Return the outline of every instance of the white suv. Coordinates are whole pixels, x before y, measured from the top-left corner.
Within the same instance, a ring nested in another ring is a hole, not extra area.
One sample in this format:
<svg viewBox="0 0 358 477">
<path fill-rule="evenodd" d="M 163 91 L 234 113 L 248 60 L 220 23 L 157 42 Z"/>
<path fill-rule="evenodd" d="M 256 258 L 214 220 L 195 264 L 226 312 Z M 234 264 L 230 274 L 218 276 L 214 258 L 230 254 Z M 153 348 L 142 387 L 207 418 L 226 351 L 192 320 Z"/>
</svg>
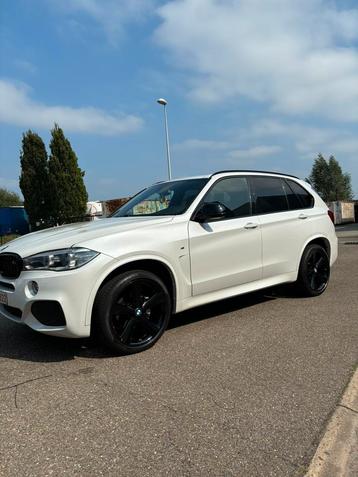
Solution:
<svg viewBox="0 0 358 477">
<path fill-rule="evenodd" d="M 87 337 L 92 332 L 108 346 L 120 353 L 133 353 L 147 349 L 158 340 L 166 328 L 171 315 L 203 304 L 283 283 L 294 282 L 307 297 L 321 294 L 327 287 L 331 266 L 337 258 L 337 240 L 328 207 L 307 183 L 289 175 L 254 171 L 223 171 L 211 175 L 158 183 L 140 192 L 119 209 L 112 217 L 88 223 L 73 224 L 32 233 L 17 239 L 0 248 L 0 315 L 44 333 L 67 337 Z"/>
</svg>

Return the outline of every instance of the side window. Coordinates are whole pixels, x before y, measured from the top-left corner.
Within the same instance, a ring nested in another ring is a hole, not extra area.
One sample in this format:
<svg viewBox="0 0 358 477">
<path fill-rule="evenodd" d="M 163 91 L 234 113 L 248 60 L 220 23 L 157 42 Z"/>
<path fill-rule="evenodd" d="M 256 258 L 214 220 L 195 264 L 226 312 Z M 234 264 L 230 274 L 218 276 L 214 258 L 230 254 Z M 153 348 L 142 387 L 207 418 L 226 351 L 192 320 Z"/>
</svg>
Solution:
<svg viewBox="0 0 358 477">
<path fill-rule="evenodd" d="M 204 203 L 213 202 L 219 202 L 229 209 L 229 217 L 241 217 L 250 215 L 251 213 L 250 195 L 248 183 L 246 177 L 230 177 L 225 179 L 222 179 L 215 183 L 204 198 Z"/>
<path fill-rule="evenodd" d="M 296 182 L 291 180 L 287 180 L 287 184 L 288 183 L 290 188 L 300 202 L 300 206 L 296 208 L 309 208 L 313 207 L 314 203 L 314 199 L 313 197 L 309 192 Z"/>
<path fill-rule="evenodd" d="M 295 194 L 287 182 L 285 180 L 284 184 L 284 188 L 287 198 L 290 211 L 291 210 L 295 210 L 303 208 L 303 206 L 301 202 L 299 197 Z"/>
<path fill-rule="evenodd" d="M 284 183 L 282 179 L 268 176 L 257 177 L 253 176 L 252 178 L 253 188 L 256 200 L 256 214 L 263 214 L 279 212 L 288 210 L 288 204 L 284 188 Z"/>
</svg>

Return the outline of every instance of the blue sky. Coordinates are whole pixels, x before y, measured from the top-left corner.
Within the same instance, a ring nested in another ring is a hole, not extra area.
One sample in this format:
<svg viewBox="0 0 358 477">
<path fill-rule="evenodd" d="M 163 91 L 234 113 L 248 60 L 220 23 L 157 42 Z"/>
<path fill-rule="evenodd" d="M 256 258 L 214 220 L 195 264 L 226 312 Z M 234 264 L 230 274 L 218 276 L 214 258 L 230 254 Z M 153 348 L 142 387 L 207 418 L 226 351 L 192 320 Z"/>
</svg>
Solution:
<svg viewBox="0 0 358 477">
<path fill-rule="evenodd" d="M 50 130 L 56 120 L 63 129 L 78 156 L 80 167 L 86 171 L 85 181 L 91 200 L 128 196 L 145 185 L 166 178 L 166 166 L 162 107 L 156 104 L 157 97 L 167 98 L 173 177 L 196 175 L 222 169 L 253 169 L 282 171 L 304 177 L 308 175 L 317 153 L 334 154 L 346 172 L 351 172 L 353 188 L 358 197 L 358 5 L 356 1 L 306 0 L 169 0 L 2 0 L 0 14 L 0 186 L 18 191 L 19 157 L 22 133 L 30 128 L 39 133 L 48 147 Z"/>
</svg>

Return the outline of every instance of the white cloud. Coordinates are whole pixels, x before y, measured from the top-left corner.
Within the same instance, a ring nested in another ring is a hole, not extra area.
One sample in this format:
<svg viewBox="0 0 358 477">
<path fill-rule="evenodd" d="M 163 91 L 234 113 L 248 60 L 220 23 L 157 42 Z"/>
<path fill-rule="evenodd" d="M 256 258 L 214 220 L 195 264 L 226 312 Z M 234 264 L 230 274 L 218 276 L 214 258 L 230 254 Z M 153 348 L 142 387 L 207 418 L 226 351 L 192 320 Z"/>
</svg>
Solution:
<svg viewBox="0 0 358 477">
<path fill-rule="evenodd" d="M 282 150 L 281 146 L 275 145 L 259 145 L 261 146 L 256 146 L 246 149 L 237 149 L 230 152 L 229 156 L 233 159 L 254 159 L 269 156 L 278 153 Z"/>
<path fill-rule="evenodd" d="M 339 129 L 324 127 L 311 126 L 295 122 L 284 122 L 276 119 L 265 118 L 256 121 L 250 128 L 241 130 L 240 135 L 243 137 L 257 140 L 258 138 L 271 137 L 275 137 L 293 142 L 297 150 L 303 152 L 314 149 L 314 148 L 326 143 L 342 135 Z"/>
<path fill-rule="evenodd" d="M 207 153 L 211 152 L 215 153 L 218 151 L 224 151 L 224 159 L 231 163 L 233 159 L 243 159 L 248 160 L 260 158 L 276 154 L 282 151 L 282 147 L 278 145 L 269 145 L 259 144 L 244 148 L 238 148 L 238 140 L 227 141 L 195 139 L 189 139 L 174 145 L 174 146 L 177 151 L 186 151 L 195 152 L 199 150 Z"/>
<path fill-rule="evenodd" d="M 358 9 L 339 9 L 333 2 L 321 0 L 175 0 L 157 9 L 163 22 L 154 34 L 160 45 L 169 50 L 172 63 L 192 73 L 190 97 L 205 103 L 216 102 L 243 97 L 269 104 L 273 110 L 288 114 L 314 114 L 345 121 L 358 121 L 358 49 L 354 42 L 358 37 Z"/>
<path fill-rule="evenodd" d="M 192 138 L 194 139 L 188 139 L 180 143 L 175 144 L 174 147 L 177 150 L 202 150 L 206 149 L 211 150 L 220 150 L 228 148 L 231 146 L 231 142 L 223 141 L 205 140 L 199 139 Z"/>
<path fill-rule="evenodd" d="M 155 0 L 55 0 L 51 5 L 55 5 L 57 10 L 69 16 L 74 15 L 83 14 L 88 18 L 97 23 L 105 33 L 110 43 L 115 44 L 123 37 L 125 26 L 130 22 L 138 22 L 143 20 L 149 13 L 153 13 L 154 9 Z"/>
<path fill-rule="evenodd" d="M 312 126 L 295 122 L 285 122 L 267 117 L 257 121 L 250 127 L 240 130 L 239 134 L 241 138 L 257 141 L 267 137 L 284 140 L 293 144 L 295 148 L 299 153 L 303 153 L 305 157 L 313 158 L 319 151 L 328 155 L 332 154 L 358 158 L 358 142 L 357 135 L 351 130 L 347 128 L 339 128 L 320 126 Z"/>
<path fill-rule="evenodd" d="M 92 107 L 75 108 L 67 106 L 51 106 L 32 100 L 29 95 L 29 88 L 25 85 L 16 85 L 8 81 L 0 80 L 0 122 L 11 124 L 28 128 L 52 128 L 55 122 L 68 131 L 74 132 L 100 134 L 103 135 L 117 135 L 135 132 L 142 126 L 143 122 L 141 118 L 131 115 L 113 115 L 99 109 Z"/>
</svg>

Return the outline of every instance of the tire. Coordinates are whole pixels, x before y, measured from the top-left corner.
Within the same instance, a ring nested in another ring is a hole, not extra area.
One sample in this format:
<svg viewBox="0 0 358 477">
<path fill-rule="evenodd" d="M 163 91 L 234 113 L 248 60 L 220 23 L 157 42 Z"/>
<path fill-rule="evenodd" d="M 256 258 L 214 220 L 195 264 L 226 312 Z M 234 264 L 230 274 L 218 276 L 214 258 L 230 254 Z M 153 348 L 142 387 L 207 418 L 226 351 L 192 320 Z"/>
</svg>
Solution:
<svg viewBox="0 0 358 477">
<path fill-rule="evenodd" d="M 171 314 L 171 299 L 165 284 L 155 274 L 142 270 L 135 270 L 126 272 L 112 279 L 101 288 L 97 295 L 94 306 L 93 321 L 93 335 L 98 337 L 104 345 L 119 354 L 133 354 L 146 350 L 155 344 L 164 332 L 167 327 Z"/>
<path fill-rule="evenodd" d="M 296 284 L 301 295 L 309 297 L 317 296 L 323 293 L 327 288 L 330 276 L 330 262 L 329 257 L 325 249 L 321 246 L 317 244 L 309 244 L 304 251 L 301 259 L 298 276 Z"/>
</svg>

